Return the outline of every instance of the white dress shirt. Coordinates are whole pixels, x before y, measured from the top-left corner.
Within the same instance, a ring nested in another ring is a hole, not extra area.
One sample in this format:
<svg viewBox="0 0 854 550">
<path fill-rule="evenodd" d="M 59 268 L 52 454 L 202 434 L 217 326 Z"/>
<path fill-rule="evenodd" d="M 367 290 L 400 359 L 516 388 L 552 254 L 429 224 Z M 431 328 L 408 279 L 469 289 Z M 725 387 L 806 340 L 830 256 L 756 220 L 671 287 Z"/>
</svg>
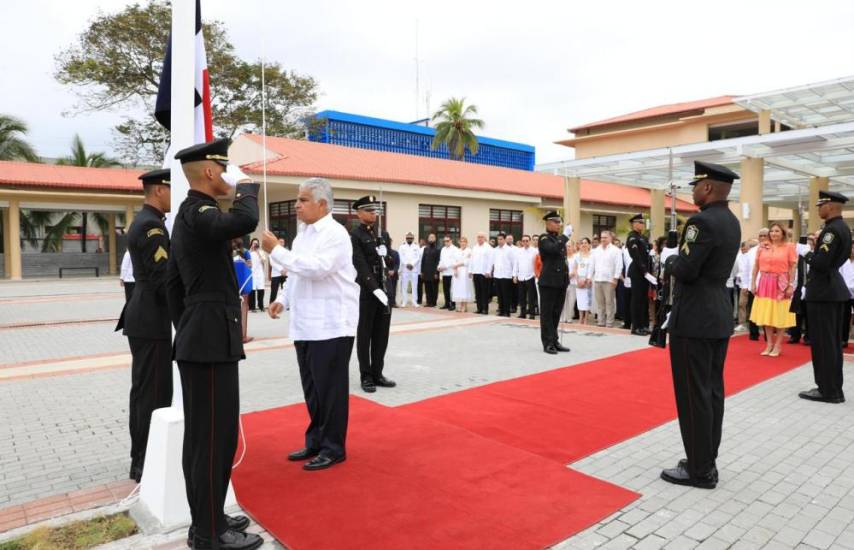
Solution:
<svg viewBox="0 0 854 550">
<path fill-rule="evenodd" d="M 454 276 L 454 268 L 455 264 L 459 263 L 459 248 L 451 244 L 448 246 L 443 246 L 440 252 L 440 258 L 438 268 L 441 277 Z"/>
<path fill-rule="evenodd" d="M 400 270 L 403 272 L 410 271 L 416 273 L 420 273 L 420 264 L 422 251 L 417 243 L 413 242 L 412 244 L 404 244 L 399 247 L 398 250 L 401 265 Z M 413 266 L 412 270 L 408 270 L 406 266 L 411 264 Z"/>
<path fill-rule="evenodd" d="M 483 244 L 475 244 L 472 250 L 470 265 L 469 273 L 482 275 L 491 273 L 493 266 L 493 256 L 494 250 L 488 242 L 484 242 Z"/>
<path fill-rule="evenodd" d="M 736 262 L 737 264 L 737 269 L 736 282 L 739 286 L 741 288 L 747 289 L 749 284 L 750 276 L 751 278 L 752 267 L 749 254 L 751 249 L 746 252 L 739 252 Z"/>
<path fill-rule="evenodd" d="M 593 250 L 592 255 L 592 280 L 595 282 L 611 282 L 620 277 L 622 270 L 622 255 L 621 250 L 611 243 L 606 248 L 598 247 Z"/>
<path fill-rule="evenodd" d="M 120 273 L 120 278 L 123 282 L 128 283 L 134 283 L 135 281 L 133 274 L 133 268 L 131 259 L 129 251 L 126 250 L 123 256 L 121 264 Z"/>
<path fill-rule="evenodd" d="M 277 302 L 290 306 L 289 325 L 289 337 L 295 341 L 316 341 L 355 336 L 358 324 L 360 287 L 356 282 L 356 271 L 353 264 L 351 239 L 345 228 L 333 219 L 330 213 L 314 223 L 306 225 L 294 240 L 290 251 L 279 245 L 273 249 L 271 256 L 288 274 L 287 290 L 277 297 Z"/>
<path fill-rule="evenodd" d="M 847 287 L 849 291 L 849 298 L 854 300 L 854 262 L 850 259 L 839 268 L 839 270 L 845 281 Z"/>
<path fill-rule="evenodd" d="M 742 286 L 749 289 L 752 293 L 755 289 L 756 285 L 756 280 L 752 284 L 750 281 L 756 260 L 758 252 L 760 247 L 757 245 L 751 248 L 747 253 L 747 257 L 746 262 L 747 262 L 748 274 L 746 279 L 747 283 Z M 757 282 L 759 277 L 759 273 L 757 271 Z"/>
<path fill-rule="evenodd" d="M 632 262 L 632 259 L 627 247 L 624 246 L 621 250 L 622 254 L 622 262 L 626 269 L 621 269 L 621 273 L 623 276 L 623 280 L 625 288 L 631 288 L 631 280 L 628 275 L 628 271 L 630 266 Z"/>
<path fill-rule="evenodd" d="M 493 277 L 499 279 L 511 279 L 514 273 L 515 253 L 512 247 L 505 244 L 497 247 L 493 250 Z"/>
<path fill-rule="evenodd" d="M 534 278 L 534 265 L 535 259 L 538 254 L 538 249 L 531 247 L 525 248 L 524 246 L 516 250 L 516 259 L 514 267 L 514 276 L 520 281 L 526 281 Z"/>
</svg>

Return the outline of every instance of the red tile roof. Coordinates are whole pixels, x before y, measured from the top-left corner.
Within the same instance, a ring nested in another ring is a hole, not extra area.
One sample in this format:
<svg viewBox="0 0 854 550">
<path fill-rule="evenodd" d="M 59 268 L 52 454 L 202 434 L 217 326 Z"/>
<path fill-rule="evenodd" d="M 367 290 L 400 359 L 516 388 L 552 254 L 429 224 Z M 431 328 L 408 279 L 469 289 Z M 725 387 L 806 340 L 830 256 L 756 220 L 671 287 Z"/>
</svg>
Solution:
<svg viewBox="0 0 854 550">
<path fill-rule="evenodd" d="M 569 131 L 574 133 L 580 130 L 626 122 L 636 121 L 651 118 L 682 113 L 731 104 L 733 103 L 734 97 L 726 95 L 717 97 L 700 100 L 659 106 L 611 118 L 590 123 L 569 129 Z"/>
<path fill-rule="evenodd" d="M 540 172 L 533 172 L 419 156 L 369 150 L 268 136 L 266 148 L 277 156 L 267 160 L 267 174 L 272 175 L 302 177 L 323 177 L 333 179 L 410 184 L 532 196 L 554 199 L 563 199 L 563 178 Z M 641 208 L 650 208 L 650 190 L 609 183 L 583 180 L 581 187 L 581 201 Z M 262 162 L 255 162 L 244 167 L 249 173 L 262 174 Z M 693 205 L 680 200 L 677 208 L 684 211 L 694 210 Z M 244 137 L 261 144 L 261 136 L 246 133 Z"/>
<path fill-rule="evenodd" d="M 140 169 L 104 168 L 96 168 L 69 166 L 12 161 L 0 161 L 0 185 L 31 188 L 41 188 L 71 190 L 84 190 L 118 192 L 142 192 L 142 182 L 137 178 L 145 171 Z"/>
</svg>

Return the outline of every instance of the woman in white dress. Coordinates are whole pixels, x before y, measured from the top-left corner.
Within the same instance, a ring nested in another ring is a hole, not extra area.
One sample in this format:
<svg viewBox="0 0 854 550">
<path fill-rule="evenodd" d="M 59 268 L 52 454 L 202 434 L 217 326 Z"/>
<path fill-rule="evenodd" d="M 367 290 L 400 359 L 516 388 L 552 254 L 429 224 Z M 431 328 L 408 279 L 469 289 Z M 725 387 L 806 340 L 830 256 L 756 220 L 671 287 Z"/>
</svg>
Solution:
<svg viewBox="0 0 854 550">
<path fill-rule="evenodd" d="M 268 262 L 266 254 L 260 247 L 258 238 L 251 240 L 250 247 L 250 253 L 252 265 L 252 293 L 250 297 L 249 303 L 251 311 L 264 311 L 264 294 L 267 281 L 268 266 Z"/>
<path fill-rule="evenodd" d="M 451 283 L 451 291 L 452 301 L 456 303 L 458 312 L 467 312 L 467 302 L 472 301 L 472 288 L 469 276 L 469 267 L 472 253 L 472 249 L 468 247 L 468 241 L 466 237 L 461 237 L 459 241 L 460 245 L 454 261 L 453 277 Z"/>
<path fill-rule="evenodd" d="M 568 241 L 566 245 L 566 254 L 568 269 L 570 276 L 570 280 L 566 295 L 562 318 L 564 322 L 571 323 L 574 319 L 576 300 L 576 293 L 577 289 L 576 278 L 572 276 L 575 266 L 575 260 L 576 246 L 575 241 Z"/>
<path fill-rule="evenodd" d="M 589 314 L 591 309 L 592 297 L 592 266 L 591 243 L 587 237 L 581 239 L 579 246 L 580 250 L 574 255 L 574 268 L 570 273 L 570 277 L 576 281 L 576 292 L 577 306 L 579 311 L 581 324 L 588 324 Z"/>
</svg>

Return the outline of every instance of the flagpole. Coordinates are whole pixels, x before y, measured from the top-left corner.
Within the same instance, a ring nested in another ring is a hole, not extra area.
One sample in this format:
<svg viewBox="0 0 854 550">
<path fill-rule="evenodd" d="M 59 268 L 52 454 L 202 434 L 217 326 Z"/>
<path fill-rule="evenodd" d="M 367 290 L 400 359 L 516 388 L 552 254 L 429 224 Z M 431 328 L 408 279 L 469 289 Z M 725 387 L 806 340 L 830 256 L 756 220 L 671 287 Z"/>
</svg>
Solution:
<svg viewBox="0 0 854 550">
<path fill-rule="evenodd" d="M 264 204 L 264 229 L 269 231 L 268 208 L 267 169 L 267 147 L 266 140 L 267 136 L 266 127 L 266 106 L 267 102 L 266 95 L 265 72 L 266 58 L 266 44 L 264 26 L 264 17 L 261 18 L 261 43 L 262 47 L 261 66 L 261 80 L 262 118 L 263 178 Z M 264 6 L 264 0 L 261 1 L 262 13 Z"/>
</svg>

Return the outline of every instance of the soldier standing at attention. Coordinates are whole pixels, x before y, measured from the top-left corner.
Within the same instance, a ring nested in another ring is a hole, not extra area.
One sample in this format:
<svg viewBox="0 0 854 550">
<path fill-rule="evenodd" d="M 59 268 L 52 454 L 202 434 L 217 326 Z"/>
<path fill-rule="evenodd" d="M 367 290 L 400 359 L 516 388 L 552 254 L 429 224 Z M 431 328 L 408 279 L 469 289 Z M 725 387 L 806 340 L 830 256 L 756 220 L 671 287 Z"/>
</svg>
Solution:
<svg viewBox="0 0 854 550">
<path fill-rule="evenodd" d="M 182 164 L 190 189 L 174 220 L 168 277 L 169 309 L 176 328 L 174 355 L 180 371 L 184 402 L 185 427 L 183 449 L 183 468 L 192 520 L 187 543 L 196 550 L 210 548 L 252 550 L 262 545 L 263 541 L 257 534 L 244 533 L 250 522 L 245 516 L 229 517 L 223 510 L 237 444 L 239 411 L 238 361 L 245 358 L 241 330 L 241 306 L 232 259 L 231 240 L 250 233 L 256 228 L 259 217 L 257 198 L 259 185 L 253 183 L 236 166 L 228 165 L 229 139 L 221 139 L 180 150 L 175 156 Z M 236 186 L 231 212 L 221 212 L 215 198 L 229 195 Z"/>
<path fill-rule="evenodd" d="M 123 334 L 127 336 L 132 356 L 132 381 L 129 404 L 129 425 L 131 440 L 131 458 L 130 479 L 141 482 L 151 416 L 154 409 L 170 406 L 173 391 L 171 367 L 172 363 L 171 328 L 166 293 L 166 279 L 170 245 L 169 238 L 164 222 L 164 215 L 171 210 L 170 170 L 162 169 L 143 174 L 140 178 L 143 184 L 144 204 L 128 232 L 128 251 L 131 263 L 135 268 L 135 283 L 131 283 L 134 289 L 123 309 L 116 330 L 123 329 Z"/>
<path fill-rule="evenodd" d="M 538 242 L 539 252 L 542 262 L 542 268 L 539 281 L 541 339 L 545 354 L 555 354 L 559 351 L 570 351 L 570 349 L 561 345 L 558 339 L 558 327 L 565 300 L 565 296 L 569 283 L 568 265 L 566 259 L 566 244 L 572 233 L 572 225 L 567 225 L 564 229 L 563 234 L 559 234 L 561 227 L 561 216 L 555 211 L 550 211 L 543 218 L 546 225 L 546 232 L 540 237 Z"/>
<path fill-rule="evenodd" d="M 643 216 L 640 212 L 630 219 L 632 229 L 625 243 L 632 260 L 627 271 L 631 284 L 630 318 L 632 323 L 631 333 L 635 335 L 649 336 L 649 305 L 648 292 L 649 284 L 646 278 L 649 272 L 650 254 L 650 243 L 643 234 L 645 227 Z"/>
<path fill-rule="evenodd" d="M 357 273 L 357 281 L 361 289 L 356 346 L 363 392 L 372 393 L 376 391 L 376 386 L 385 387 L 393 387 L 397 384 L 383 376 L 384 358 L 388 343 L 391 315 L 388 298 L 384 290 L 386 267 L 384 263 L 387 256 L 387 248 L 383 240 L 377 234 L 376 224 L 378 212 L 381 206 L 374 196 L 365 196 L 355 201 L 353 205 L 361 224 L 350 232 L 353 251 L 353 263 Z"/>
<path fill-rule="evenodd" d="M 809 400 L 831 403 L 841 403 L 845 401 L 843 391 L 843 358 L 842 343 L 844 310 L 848 305 L 849 291 L 839 269 L 848 259 L 851 252 L 851 231 L 842 218 L 842 206 L 848 199 L 839 193 L 828 191 L 819 191 L 819 216 L 826 222 L 816 241 L 815 250 L 807 253 L 804 258 L 808 266 L 805 295 L 812 359 L 816 388 L 799 393 L 799 397 Z"/>
<path fill-rule="evenodd" d="M 661 478 L 671 483 L 711 489 L 718 483 L 716 460 L 720 443 L 724 403 L 723 371 L 729 340 L 733 331 L 733 308 L 726 282 L 732 270 L 741 239 L 739 222 L 728 206 L 727 198 L 737 174 L 721 165 L 695 161 L 695 180 L 691 182 L 694 203 L 701 211 L 686 222 L 677 254 L 672 249 L 675 244 L 675 232 L 671 231 L 665 255 L 674 254 L 666 259 L 666 271 L 675 278 L 673 303 L 668 322 L 671 366 L 681 435 L 687 458 L 679 461 L 675 468 L 662 470 Z"/>
</svg>

